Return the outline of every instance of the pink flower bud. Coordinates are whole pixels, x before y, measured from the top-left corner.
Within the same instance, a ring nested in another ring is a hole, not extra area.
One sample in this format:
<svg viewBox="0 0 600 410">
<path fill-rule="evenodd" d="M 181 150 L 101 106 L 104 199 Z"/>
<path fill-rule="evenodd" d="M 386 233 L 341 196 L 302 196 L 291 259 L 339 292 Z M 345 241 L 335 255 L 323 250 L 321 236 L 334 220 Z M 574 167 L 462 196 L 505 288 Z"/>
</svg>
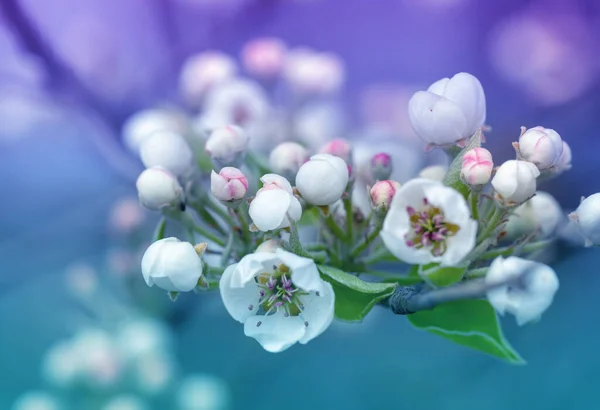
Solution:
<svg viewBox="0 0 600 410">
<path fill-rule="evenodd" d="M 286 47 L 282 41 L 276 38 L 258 38 L 247 43 L 243 49 L 241 59 L 246 70 L 257 77 L 270 78 L 278 76 L 282 71 L 285 59 Z"/>
<path fill-rule="evenodd" d="M 299 169 L 309 158 L 307 149 L 295 142 L 285 142 L 276 146 L 271 153 L 269 157 L 269 163 L 271 170 L 276 173 L 291 177 L 295 177 L 295 176 Z"/>
<path fill-rule="evenodd" d="M 397 191 L 402 186 L 398 182 L 391 180 L 385 180 L 376 182 L 374 186 L 370 189 L 370 193 L 371 201 L 372 205 L 375 210 L 387 210 L 389 207 L 393 198 Z"/>
<path fill-rule="evenodd" d="M 488 150 L 480 147 L 476 147 L 468 151 L 463 157 L 462 162 L 461 177 L 465 183 L 473 186 L 484 185 L 490 180 L 493 167 L 492 155 Z"/>
<path fill-rule="evenodd" d="M 343 139 L 334 139 L 326 144 L 320 149 L 319 153 L 324 154 L 328 154 L 336 156 L 344 160 L 346 163 L 351 164 L 352 162 L 352 146 L 347 140 Z"/>
<path fill-rule="evenodd" d="M 218 168 L 237 165 L 241 161 L 249 143 L 249 139 L 245 132 L 240 127 L 233 125 L 230 125 L 213 130 L 205 145 L 205 150 L 213 161 L 214 165 Z"/>
<path fill-rule="evenodd" d="M 248 188 L 248 181 L 246 177 L 239 169 L 232 167 L 223 167 L 218 174 L 213 170 L 211 174 L 211 191 L 214 196 L 221 201 L 230 202 L 237 201 L 243 199 L 247 192 Z"/>
<path fill-rule="evenodd" d="M 393 172 L 393 168 L 392 159 L 390 155 L 386 153 L 378 153 L 372 157 L 371 162 L 371 169 L 373 177 L 377 180 L 383 181 L 389 178 Z"/>
<path fill-rule="evenodd" d="M 526 131 L 522 134 L 517 144 L 514 144 L 519 158 L 535 164 L 541 170 L 545 170 L 557 164 L 562 154 L 563 148 L 563 142 L 560 136 L 556 131 L 539 126 L 537 126 Z"/>
</svg>

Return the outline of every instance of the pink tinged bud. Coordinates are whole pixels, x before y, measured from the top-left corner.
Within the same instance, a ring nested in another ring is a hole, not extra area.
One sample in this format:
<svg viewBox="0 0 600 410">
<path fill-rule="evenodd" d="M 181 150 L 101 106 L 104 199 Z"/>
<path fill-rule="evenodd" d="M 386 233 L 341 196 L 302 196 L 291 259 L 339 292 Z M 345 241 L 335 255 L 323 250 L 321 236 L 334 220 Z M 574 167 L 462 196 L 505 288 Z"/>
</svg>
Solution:
<svg viewBox="0 0 600 410">
<path fill-rule="evenodd" d="M 269 165 L 274 172 L 291 176 L 295 176 L 300 168 L 309 158 L 307 149 L 295 142 L 285 142 L 276 146 L 271 153 L 269 157 Z"/>
<path fill-rule="evenodd" d="M 334 139 L 322 147 L 319 152 L 323 154 L 328 154 L 336 156 L 344 160 L 346 163 L 351 164 L 352 162 L 352 146 L 347 140 L 341 139 Z"/>
<path fill-rule="evenodd" d="M 519 139 L 518 145 L 516 145 L 518 158 L 534 163 L 540 170 L 545 170 L 555 165 L 559 162 L 563 149 L 563 142 L 560 136 L 556 131 L 538 126 L 524 132 Z"/>
<path fill-rule="evenodd" d="M 372 157 L 371 162 L 371 168 L 372 174 L 375 179 L 380 181 L 387 180 L 392 175 L 393 169 L 392 159 L 390 155 L 386 153 L 378 153 Z"/>
<path fill-rule="evenodd" d="M 244 198 L 248 189 L 248 181 L 246 177 L 239 169 L 231 167 L 223 167 L 218 174 L 213 170 L 211 174 L 211 192 L 219 201 L 231 202 L 240 200 Z"/>
<path fill-rule="evenodd" d="M 230 125 L 213 130 L 205 145 L 205 150 L 218 168 L 237 165 L 242 160 L 249 143 L 249 139 L 245 132 L 240 127 L 233 125 Z"/>
<path fill-rule="evenodd" d="M 379 210 L 384 209 L 388 209 L 394 196 L 401 186 L 398 182 L 390 180 L 386 180 L 382 181 L 378 181 L 370 190 L 370 195 L 373 208 Z"/>
<path fill-rule="evenodd" d="M 466 153 L 463 157 L 462 161 L 461 178 L 468 184 L 473 186 L 484 185 L 490 180 L 493 168 L 492 154 L 487 149 L 476 147 Z"/>
<path fill-rule="evenodd" d="M 284 65 L 286 53 L 286 46 L 282 41 L 276 38 L 260 38 L 248 42 L 243 48 L 241 57 L 244 68 L 253 75 L 264 78 L 272 78 L 280 75 Z"/>
<path fill-rule="evenodd" d="M 178 206 L 183 200 L 183 190 L 176 177 L 164 168 L 155 167 L 144 170 L 137 179 L 136 185 L 140 202 L 145 207 L 152 210 L 159 210 L 166 207 L 171 207 Z"/>
</svg>

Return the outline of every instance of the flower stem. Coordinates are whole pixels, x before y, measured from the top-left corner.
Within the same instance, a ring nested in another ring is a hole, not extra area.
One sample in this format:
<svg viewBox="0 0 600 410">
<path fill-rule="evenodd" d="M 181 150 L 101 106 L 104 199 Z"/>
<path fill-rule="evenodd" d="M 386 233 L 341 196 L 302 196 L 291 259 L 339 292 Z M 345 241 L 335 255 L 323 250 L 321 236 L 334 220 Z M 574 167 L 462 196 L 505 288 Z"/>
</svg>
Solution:
<svg viewBox="0 0 600 410">
<path fill-rule="evenodd" d="M 224 221 L 231 227 L 235 224 L 233 220 L 226 210 L 210 198 L 207 198 L 206 202 L 206 206 L 212 210 L 214 212 Z"/>
<path fill-rule="evenodd" d="M 471 191 L 469 195 L 470 201 L 472 218 L 476 221 L 480 220 L 479 219 L 478 208 L 478 203 L 479 197 L 476 192 L 472 191 Z"/>
<path fill-rule="evenodd" d="M 373 230 L 365 237 L 363 241 L 354 248 L 351 252 L 350 257 L 356 257 L 366 250 L 369 246 L 378 236 L 384 224 L 380 221 L 378 221 L 375 226 Z"/>
<path fill-rule="evenodd" d="M 211 227 L 219 231 L 223 235 L 225 235 L 225 230 L 212 215 L 208 211 L 205 207 L 197 203 L 189 203 L 188 205 L 203 219 L 205 223 L 206 223 Z"/>
<path fill-rule="evenodd" d="M 246 245 L 248 248 L 252 243 L 252 238 L 251 233 L 249 229 L 249 225 L 245 217 L 246 209 L 239 209 L 242 207 L 237 207 L 234 211 L 240 223 L 240 228 L 242 232 L 243 238 Z"/>
<path fill-rule="evenodd" d="M 351 198 L 349 194 L 349 197 L 344 199 L 343 202 L 346 215 L 346 228 L 347 232 L 346 236 L 348 244 L 352 244 L 354 239 L 354 234 L 353 230 L 354 226 L 353 210 Z"/>
<path fill-rule="evenodd" d="M 544 249 L 550 245 L 555 241 L 552 240 L 543 240 L 527 244 L 519 248 L 514 246 L 510 246 L 496 249 L 494 249 L 481 255 L 478 259 L 485 260 L 494 259 L 499 256 L 508 256 L 512 254 L 515 250 L 519 249 L 523 253 L 529 253 Z"/>
<path fill-rule="evenodd" d="M 190 229 L 206 238 L 207 239 L 221 246 L 225 246 L 225 241 L 214 234 L 196 224 L 193 218 L 189 213 L 185 212 L 171 210 L 169 211 L 164 211 L 165 215 L 169 216 L 183 224 L 186 228 Z"/>
<path fill-rule="evenodd" d="M 346 239 L 346 235 L 343 231 L 335 221 L 331 215 L 329 217 L 325 218 L 325 223 L 327 227 L 334 235 L 338 240 L 343 241 Z"/>
<path fill-rule="evenodd" d="M 477 243 L 481 243 L 482 241 L 490 236 L 498 226 L 500 222 L 505 215 L 504 211 L 496 207 L 493 210 L 491 216 L 487 219 L 485 229 L 484 228 L 477 238 Z"/>
</svg>

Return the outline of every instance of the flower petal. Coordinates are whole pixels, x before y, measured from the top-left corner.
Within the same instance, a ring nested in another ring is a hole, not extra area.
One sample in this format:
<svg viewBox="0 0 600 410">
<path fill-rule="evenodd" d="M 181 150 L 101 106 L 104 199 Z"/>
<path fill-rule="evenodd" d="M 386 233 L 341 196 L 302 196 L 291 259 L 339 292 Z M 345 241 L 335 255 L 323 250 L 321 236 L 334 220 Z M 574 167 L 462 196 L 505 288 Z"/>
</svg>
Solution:
<svg viewBox="0 0 600 410">
<path fill-rule="evenodd" d="M 453 236 L 446 239 L 447 243 L 447 249 L 441 258 L 441 265 L 446 266 L 457 266 L 473 249 L 475 245 L 478 226 L 477 222 L 469 218 L 468 220 L 461 222 L 459 231 Z"/>
<path fill-rule="evenodd" d="M 460 225 L 464 222 L 470 219 L 470 211 L 466 201 L 462 195 L 455 190 L 445 186 L 441 183 L 438 183 L 434 185 L 429 185 L 423 188 L 425 198 L 427 198 L 428 202 L 434 206 L 441 208 L 443 210 L 446 221 Z"/>
<path fill-rule="evenodd" d="M 267 316 L 252 316 L 246 319 L 244 326 L 244 331 L 245 335 L 253 338 L 259 342 L 265 350 L 274 353 L 280 352 L 290 347 L 301 339 L 305 333 L 306 327 L 302 318 L 298 316 L 285 316 L 282 309 L 275 314 Z"/>
<path fill-rule="evenodd" d="M 226 309 L 233 318 L 240 323 L 244 323 L 247 318 L 255 314 L 258 309 L 259 293 L 259 289 L 257 283 L 253 281 L 249 281 L 242 287 L 232 287 L 231 284 L 233 275 L 237 268 L 238 264 L 234 264 L 227 267 L 220 280 L 219 288 L 222 299 Z M 252 305 L 252 309 L 248 308 Z"/>
<path fill-rule="evenodd" d="M 320 277 L 318 270 L 315 263 L 312 259 L 298 256 L 282 249 L 277 249 L 276 252 L 277 257 L 292 271 L 291 276 L 292 281 L 295 285 L 303 290 L 310 292 L 314 292 L 321 291 L 325 283 Z"/>
<path fill-rule="evenodd" d="M 230 286 L 239 288 L 243 287 L 248 283 L 253 281 L 255 277 L 261 273 L 266 272 L 271 273 L 273 270 L 273 266 L 278 264 L 279 260 L 275 254 L 270 252 L 256 252 L 245 256 L 240 260 L 232 274 L 229 282 Z"/>
<path fill-rule="evenodd" d="M 298 342 L 305 344 L 321 334 L 327 329 L 332 322 L 334 315 L 334 309 L 335 295 L 331 284 L 324 282 L 318 297 L 315 292 L 308 295 L 302 296 L 302 301 L 304 305 L 303 316 L 308 323 L 304 336 Z"/>
<path fill-rule="evenodd" d="M 467 121 L 460 108 L 455 103 L 448 99 L 427 91 L 419 91 L 413 95 L 409 102 L 409 118 L 416 132 L 420 138 L 429 143 L 440 145 L 445 145 L 452 144 L 466 137 L 470 136 L 467 127 Z"/>
<path fill-rule="evenodd" d="M 468 73 L 457 73 L 446 85 L 442 95 L 455 103 L 460 109 L 466 119 L 469 135 L 465 136 L 466 137 L 471 135 L 484 123 L 486 115 L 486 102 L 483 88 L 479 80 L 474 76 Z"/>
<path fill-rule="evenodd" d="M 271 190 L 261 190 L 250 204 L 249 211 L 250 216 L 258 229 L 262 231 L 267 231 L 277 229 L 281 226 L 284 221 L 290 205 L 292 196 L 286 191 L 282 189 L 273 189 Z"/>
</svg>

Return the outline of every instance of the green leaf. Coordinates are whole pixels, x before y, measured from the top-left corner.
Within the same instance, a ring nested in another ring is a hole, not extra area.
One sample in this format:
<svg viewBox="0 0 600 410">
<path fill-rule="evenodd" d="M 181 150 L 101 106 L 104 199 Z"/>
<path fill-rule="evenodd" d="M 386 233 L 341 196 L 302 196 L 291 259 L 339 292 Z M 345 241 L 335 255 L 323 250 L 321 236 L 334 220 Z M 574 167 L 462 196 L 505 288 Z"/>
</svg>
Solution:
<svg viewBox="0 0 600 410">
<path fill-rule="evenodd" d="M 366 282 L 350 274 L 329 266 L 319 265 L 319 269 L 322 274 L 322 278 L 331 284 L 335 293 L 335 315 L 337 319 L 352 322 L 361 321 L 369 312 L 375 304 L 388 297 L 393 293 L 397 285 L 394 283 L 374 283 Z"/>
<path fill-rule="evenodd" d="M 450 302 L 438 306 L 431 310 L 421 311 L 407 316 L 410 323 L 416 327 L 448 339 L 458 344 L 489 354 L 507 361 L 513 364 L 522 364 L 526 363 L 505 338 L 502 331 L 496 314 L 492 306 L 486 300 L 470 299 Z"/>
<path fill-rule="evenodd" d="M 165 231 L 166 227 L 166 219 L 163 215 L 159 221 L 157 225 L 153 234 L 153 238 L 152 242 L 154 242 L 164 238 Z"/>
<path fill-rule="evenodd" d="M 481 129 L 478 129 L 470 139 L 466 147 L 461 150 L 452 162 L 444 179 L 444 185 L 454 188 L 462 194 L 466 198 L 470 190 L 468 186 L 462 182 L 460 175 L 462 167 L 462 159 L 466 152 L 476 147 L 481 147 Z"/>
<path fill-rule="evenodd" d="M 466 267 L 436 267 L 427 270 L 423 270 L 420 272 L 422 277 L 428 282 L 433 285 L 437 287 L 445 287 L 451 285 L 460 281 L 463 277 L 466 271 Z"/>
</svg>

